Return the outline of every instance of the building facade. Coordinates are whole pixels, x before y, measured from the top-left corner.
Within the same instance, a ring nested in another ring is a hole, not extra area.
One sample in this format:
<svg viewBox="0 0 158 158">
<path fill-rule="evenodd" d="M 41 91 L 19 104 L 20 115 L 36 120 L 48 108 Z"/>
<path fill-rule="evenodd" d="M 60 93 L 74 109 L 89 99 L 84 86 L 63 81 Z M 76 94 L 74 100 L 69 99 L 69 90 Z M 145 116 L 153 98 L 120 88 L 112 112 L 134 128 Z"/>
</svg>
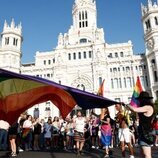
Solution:
<svg viewBox="0 0 158 158">
<path fill-rule="evenodd" d="M 144 39 L 146 48 L 145 53 L 138 55 L 133 51 L 133 46 L 131 41 L 129 41 L 122 43 L 111 44 L 107 43 L 104 34 L 104 29 L 97 26 L 97 17 L 96 0 L 74 0 L 74 4 L 72 10 L 72 16 L 73 22 L 67 33 L 59 33 L 58 38 L 58 43 L 55 49 L 48 52 L 36 52 L 35 57 L 35 63 L 21 64 L 21 57 L 22 29 L 21 24 L 16 27 L 13 20 L 10 26 L 5 22 L 3 31 L 1 35 L 0 58 L 0 67 L 24 74 L 26 74 L 44 78 L 54 81 L 60 84 L 66 85 L 84 90 L 96 94 L 103 80 L 105 79 L 105 89 L 104 96 L 108 98 L 127 103 L 129 103 L 131 98 L 137 77 L 139 75 L 144 90 L 150 91 L 156 100 L 158 96 L 158 79 L 157 75 L 158 61 L 158 3 L 153 4 L 151 0 L 148 0 L 147 6 L 142 5 L 142 21 L 144 29 Z M 37 112 L 39 111 L 45 111 L 45 114 L 41 113 L 36 115 L 53 116 L 59 114 L 59 110 L 48 101 L 44 106 L 37 105 L 31 110 Z"/>
</svg>

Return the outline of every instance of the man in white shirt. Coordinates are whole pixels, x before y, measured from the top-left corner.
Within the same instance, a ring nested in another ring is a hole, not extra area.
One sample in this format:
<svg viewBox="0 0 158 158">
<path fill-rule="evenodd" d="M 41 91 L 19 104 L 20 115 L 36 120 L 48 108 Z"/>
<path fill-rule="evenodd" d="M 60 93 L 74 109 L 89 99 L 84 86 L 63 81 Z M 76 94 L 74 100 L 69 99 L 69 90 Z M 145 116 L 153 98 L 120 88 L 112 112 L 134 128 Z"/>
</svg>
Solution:
<svg viewBox="0 0 158 158">
<path fill-rule="evenodd" d="M 8 130 L 10 126 L 8 122 L 3 120 L 0 120 L 0 150 L 6 150 L 7 148 L 7 144 Z"/>
</svg>

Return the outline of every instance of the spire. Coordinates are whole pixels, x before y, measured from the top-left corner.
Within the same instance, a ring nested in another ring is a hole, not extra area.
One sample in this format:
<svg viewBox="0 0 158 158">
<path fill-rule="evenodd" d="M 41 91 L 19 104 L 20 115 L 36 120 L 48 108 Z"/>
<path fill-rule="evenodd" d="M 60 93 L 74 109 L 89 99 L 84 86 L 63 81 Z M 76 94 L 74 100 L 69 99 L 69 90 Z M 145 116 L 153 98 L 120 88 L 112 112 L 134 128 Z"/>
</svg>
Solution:
<svg viewBox="0 0 158 158">
<path fill-rule="evenodd" d="M 152 0 L 148 0 L 148 7 L 151 7 L 152 5 Z"/>
<path fill-rule="evenodd" d="M 11 23 L 11 28 L 14 28 L 15 27 L 15 23 L 13 17 Z"/>
<path fill-rule="evenodd" d="M 5 19 L 3 30 L 6 28 L 7 28 L 8 24 L 7 26 L 7 21 Z"/>
<path fill-rule="evenodd" d="M 19 29 L 22 29 L 22 23 L 20 21 L 20 24 L 18 26 Z"/>
</svg>

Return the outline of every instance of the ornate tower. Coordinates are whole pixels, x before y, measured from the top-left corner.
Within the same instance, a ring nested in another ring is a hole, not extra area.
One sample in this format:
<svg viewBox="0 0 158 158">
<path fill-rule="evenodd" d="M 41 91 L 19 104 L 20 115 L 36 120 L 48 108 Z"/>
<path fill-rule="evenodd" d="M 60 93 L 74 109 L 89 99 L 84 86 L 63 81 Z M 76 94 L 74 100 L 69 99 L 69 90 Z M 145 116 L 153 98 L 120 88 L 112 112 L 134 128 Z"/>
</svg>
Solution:
<svg viewBox="0 0 158 158">
<path fill-rule="evenodd" d="M 85 43 L 89 44 L 96 43 L 101 44 L 105 42 L 104 37 L 104 31 L 102 28 L 98 28 L 97 25 L 97 16 L 96 1 L 94 0 L 73 0 L 75 1 L 72 10 L 72 19 L 73 21 L 71 26 L 68 32 L 64 34 L 62 34 L 60 33 L 58 37 L 58 44 L 57 48 L 61 48 L 66 47 L 72 45 L 79 45 Z"/>
<path fill-rule="evenodd" d="M 146 55 L 148 66 L 150 79 L 151 87 L 152 94 L 153 94 L 155 98 L 158 98 L 158 61 L 158 3 L 154 2 L 153 4 L 152 0 L 148 0 L 147 6 L 141 5 L 142 16 L 142 20 L 144 31 L 144 37 L 146 49 Z"/>
<path fill-rule="evenodd" d="M 0 67 L 2 68 L 16 72 L 20 72 L 21 61 L 22 51 L 21 53 L 22 41 L 22 27 L 20 23 L 18 26 L 15 26 L 15 23 L 13 18 L 9 27 L 6 21 L 5 20 L 3 31 L 1 34 L 1 39 L 0 56 Z"/>
<path fill-rule="evenodd" d="M 95 0 L 75 0 L 75 4 L 74 4 L 72 12 L 73 16 L 73 25 L 75 29 L 86 28 L 94 28 L 94 30 L 97 26 L 97 17 L 96 8 L 96 4 Z"/>
</svg>

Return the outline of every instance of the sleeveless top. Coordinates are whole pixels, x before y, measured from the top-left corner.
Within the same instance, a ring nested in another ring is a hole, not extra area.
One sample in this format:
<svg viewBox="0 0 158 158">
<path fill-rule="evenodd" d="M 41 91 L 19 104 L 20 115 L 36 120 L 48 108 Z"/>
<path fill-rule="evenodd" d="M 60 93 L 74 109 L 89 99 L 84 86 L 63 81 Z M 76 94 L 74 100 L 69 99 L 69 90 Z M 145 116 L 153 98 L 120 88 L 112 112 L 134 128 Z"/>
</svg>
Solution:
<svg viewBox="0 0 158 158">
<path fill-rule="evenodd" d="M 145 129 L 143 130 L 151 132 L 152 130 L 152 122 L 154 115 L 153 113 L 150 117 L 149 115 L 149 117 L 144 115 L 144 113 L 140 113 L 138 114 L 139 116 L 139 128 L 141 133 L 142 129 Z"/>
<path fill-rule="evenodd" d="M 75 121 L 76 125 L 75 129 L 76 131 L 84 133 L 85 122 L 85 118 L 83 117 L 82 116 L 79 120 L 78 116 Z"/>
<path fill-rule="evenodd" d="M 107 121 L 108 117 L 110 120 L 110 115 L 105 115 L 103 119 L 103 122 L 101 124 L 101 131 L 107 131 L 109 134 L 110 136 L 111 132 L 111 127 L 110 123 L 108 124 L 104 123 L 104 121 Z"/>
</svg>

